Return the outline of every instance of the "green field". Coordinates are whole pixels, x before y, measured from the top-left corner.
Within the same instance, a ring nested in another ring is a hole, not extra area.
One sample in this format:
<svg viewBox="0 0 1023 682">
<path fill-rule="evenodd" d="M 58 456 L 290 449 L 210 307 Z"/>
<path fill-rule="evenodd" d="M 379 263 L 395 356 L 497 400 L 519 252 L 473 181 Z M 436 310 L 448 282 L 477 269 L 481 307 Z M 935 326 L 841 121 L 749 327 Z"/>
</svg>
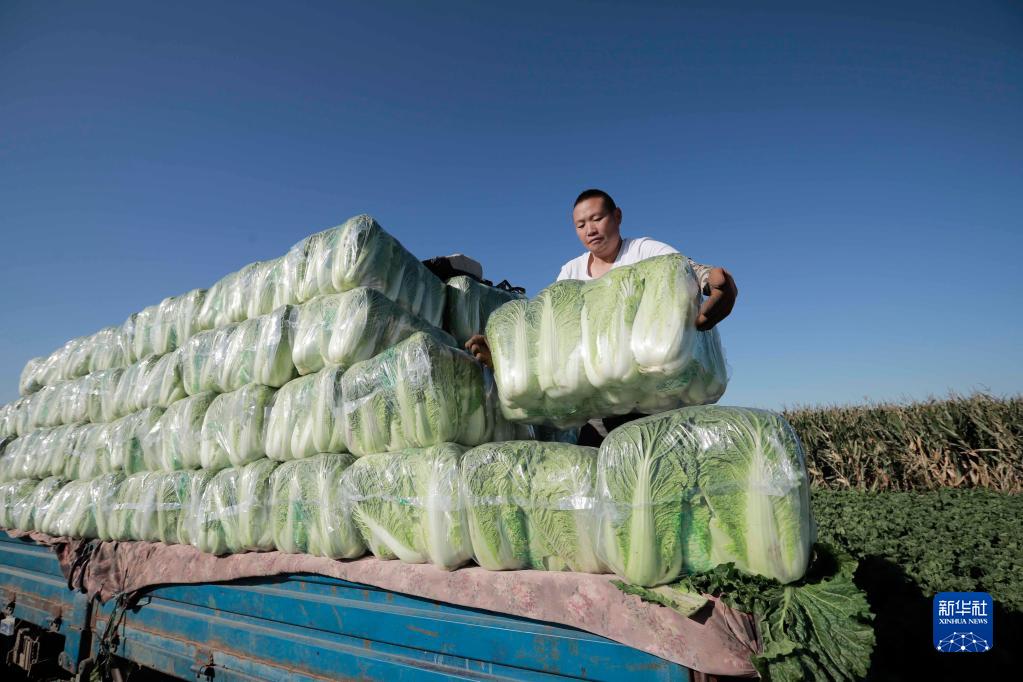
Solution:
<svg viewBox="0 0 1023 682">
<path fill-rule="evenodd" d="M 1018 643 L 1023 641 L 1023 495 L 1023 398 L 997 399 L 983 394 L 905 405 L 797 409 L 785 413 L 804 443 L 813 484 L 813 504 L 821 541 L 840 547 L 860 560 L 854 582 L 865 591 L 875 616 L 876 643 L 868 680 L 1004 679 L 1019 667 Z M 931 646 L 931 598 L 940 591 L 987 591 L 995 598 L 995 644 L 991 653 L 964 655 L 938 654 Z"/>
</svg>

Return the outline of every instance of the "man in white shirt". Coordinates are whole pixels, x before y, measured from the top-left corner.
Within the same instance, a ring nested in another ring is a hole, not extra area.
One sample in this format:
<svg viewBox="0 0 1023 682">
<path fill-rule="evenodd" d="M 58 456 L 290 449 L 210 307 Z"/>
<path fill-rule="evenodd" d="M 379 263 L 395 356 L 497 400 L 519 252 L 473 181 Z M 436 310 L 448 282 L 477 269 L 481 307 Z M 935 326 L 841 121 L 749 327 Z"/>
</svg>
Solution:
<svg viewBox="0 0 1023 682">
<path fill-rule="evenodd" d="M 622 211 L 607 193 L 597 188 L 583 191 L 576 200 L 573 211 L 573 221 L 579 238 L 588 252 L 564 264 L 557 279 L 572 279 L 587 280 L 599 278 L 615 267 L 630 265 L 650 257 L 678 252 L 674 247 L 649 238 L 623 238 L 620 234 Z M 706 299 L 703 304 L 696 324 L 698 329 L 705 331 L 713 327 L 730 313 L 738 294 L 734 280 L 726 270 L 697 263 L 689 259 Z"/>
<path fill-rule="evenodd" d="M 622 212 L 608 193 L 598 189 L 590 189 L 581 193 L 576 199 L 573 210 L 573 220 L 578 238 L 586 249 L 586 253 L 568 262 L 562 267 L 557 279 L 589 280 L 599 278 L 615 267 L 630 265 L 650 257 L 679 252 L 673 247 L 649 238 L 622 238 L 620 232 Z M 705 297 L 696 321 L 696 327 L 703 331 L 711 329 L 731 312 L 737 296 L 737 288 L 731 274 L 722 268 L 699 264 L 689 259 Z M 644 415 L 632 414 L 594 420 L 580 432 L 579 444 L 598 445 L 607 432 L 621 424 Z M 490 348 L 484 336 L 476 334 L 464 344 L 469 352 L 488 367 L 493 367 Z"/>
</svg>

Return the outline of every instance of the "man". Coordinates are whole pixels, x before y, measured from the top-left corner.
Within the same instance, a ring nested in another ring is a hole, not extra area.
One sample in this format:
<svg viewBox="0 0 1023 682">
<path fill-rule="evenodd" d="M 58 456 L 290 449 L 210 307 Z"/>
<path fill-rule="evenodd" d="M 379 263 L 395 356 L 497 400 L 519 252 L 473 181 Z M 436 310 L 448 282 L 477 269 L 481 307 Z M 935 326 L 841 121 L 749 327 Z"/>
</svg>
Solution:
<svg viewBox="0 0 1023 682">
<path fill-rule="evenodd" d="M 575 202 L 572 215 L 577 235 L 586 250 L 584 254 L 566 263 L 558 275 L 558 280 L 569 279 L 589 280 L 599 278 L 615 267 L 630 265 L 650 257 L 679 252 L 671 246 L 648 238 L 623 238 L 620 233 L 622 212 L 610 195 L 600 189 L 590 189 L 580 193 Z M 737 288 L 731 274 L 722 268 L 703 265 L 690 261 L 705 297 L 696 321 L 697 330 L 706 331 L 711 329 L 731 312 L 737 296 Z M 579 444 L 598 444 L 606 432 L 623 423 L 644 416 L 639 413 L 595 420 L 582 429 Z M 484 336 L 477 335 L 467 340 L 466 349 L 486 366 L 492 367 L 491 351 Z"/>
</svg>

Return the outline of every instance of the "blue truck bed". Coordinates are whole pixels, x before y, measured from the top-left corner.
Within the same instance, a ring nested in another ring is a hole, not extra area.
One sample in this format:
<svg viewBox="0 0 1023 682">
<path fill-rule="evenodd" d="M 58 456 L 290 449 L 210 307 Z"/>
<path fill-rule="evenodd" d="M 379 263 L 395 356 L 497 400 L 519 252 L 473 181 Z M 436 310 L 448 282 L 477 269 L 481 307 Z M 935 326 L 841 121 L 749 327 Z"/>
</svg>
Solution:
<svg viewBox="0 0 1023 682">
<path fill-rule="evenodd" d="M 115 653 L 118 657 L 179 678 L 237 681 L 268 680 L 417 680 L 468 679 L 548 680 L 570 678 L 616 681 L 679 681 L 691 679 L 688 669 L 607 639 L 571 628 L 420 599 L 323 576 L 295 574 L 270 578 L 152 588 L 121 620 Z M 54 553 L 46 547 L 0 533 L 0 586 L 5 605 L 21 630 L 49 633 L 34 655 L 72 674 L 97 655 L 102 636 L 117 604 L 112 601 L 102 606 L 67 588 Z M 6 651 L 15 644 L 15 635 L 6 635 L 0 643 Z"/>
</svg>

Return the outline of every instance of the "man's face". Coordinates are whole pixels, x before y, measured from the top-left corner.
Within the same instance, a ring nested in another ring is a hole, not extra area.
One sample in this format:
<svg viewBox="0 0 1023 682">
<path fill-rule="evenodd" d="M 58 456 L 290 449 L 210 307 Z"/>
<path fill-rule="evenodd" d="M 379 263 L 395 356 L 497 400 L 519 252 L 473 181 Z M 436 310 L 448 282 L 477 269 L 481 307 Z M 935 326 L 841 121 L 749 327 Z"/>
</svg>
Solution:
<svg viewBox="0 0 1023 682">
<path fill-rule="evenodd" d="M 618 247 L 620 239 L 621 210 L 617 208 L 612 212 L 608 211 L 602 197 L 593 197 L 585 200 L 576 205 L 573 211 L 573 219 L 578 236 L 584 247 L 595 256 L 604 257 L 612 255 Z"/>
</svg>

